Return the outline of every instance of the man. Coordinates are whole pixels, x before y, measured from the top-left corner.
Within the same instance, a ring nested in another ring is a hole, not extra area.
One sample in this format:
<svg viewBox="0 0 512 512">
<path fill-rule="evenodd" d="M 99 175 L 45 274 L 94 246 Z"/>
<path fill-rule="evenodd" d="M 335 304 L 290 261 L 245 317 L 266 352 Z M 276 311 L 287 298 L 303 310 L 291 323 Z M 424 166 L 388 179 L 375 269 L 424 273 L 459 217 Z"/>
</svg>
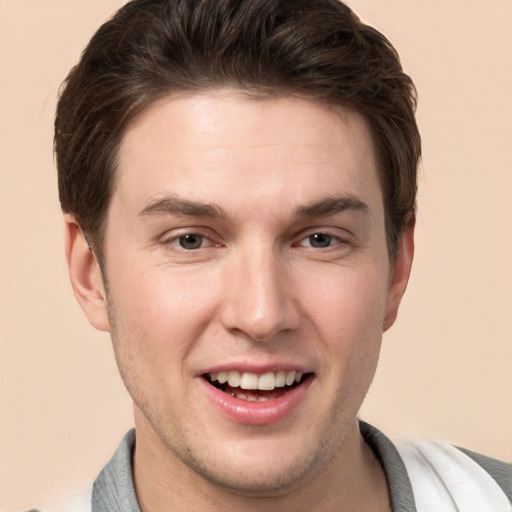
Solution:
<svg viewBox="0 0 512 512">
<path fill-rule="evenodd" d="M 137 0 L 126 5 L 97 32 L 64 85 L 57 111 L 55 137 L 60 197 L 66 223 L 66 253 L 74 292 L 92 325 L 111 334 L 119 369 L 134 403 L 135 425 L 89 491 L 65 510 L 121 511 L 186 510 L 383 510 L 511 510 L 510 468 L 504 464 L 439 443 L 420 443 L 398 450 L 383 434 L 356 418 L 376 369 L 382 334 L 395 320 L 412 265 L 417 166 L 421 145 L 414 117 L 415 91 L 390 43 L 336 0 L 166 1 Z"/>
</svg>

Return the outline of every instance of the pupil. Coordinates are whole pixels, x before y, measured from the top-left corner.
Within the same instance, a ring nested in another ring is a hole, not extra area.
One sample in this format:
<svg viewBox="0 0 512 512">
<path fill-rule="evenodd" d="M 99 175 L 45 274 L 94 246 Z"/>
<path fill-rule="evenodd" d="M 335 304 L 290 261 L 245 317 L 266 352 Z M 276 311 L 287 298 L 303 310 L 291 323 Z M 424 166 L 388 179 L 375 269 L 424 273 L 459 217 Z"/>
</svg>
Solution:
<svg viewBox="0 0 512 512">
<path fill-rule="evenodd" d="M 179 237 L 179 243 L 182 248 L 187 249 L 196 249 L 201 247 L 202 241 L 202 236 L 194 234 L 189 234 Z"/>
<path fill-rule="evenodd" d="M 314 247 L 318 248 L 322 248 L 329 247 L 331 243 L 332 237 L 329 235 L 322 233 L 317 233 L 309 237 L 311 246 Z"/>
</svg>

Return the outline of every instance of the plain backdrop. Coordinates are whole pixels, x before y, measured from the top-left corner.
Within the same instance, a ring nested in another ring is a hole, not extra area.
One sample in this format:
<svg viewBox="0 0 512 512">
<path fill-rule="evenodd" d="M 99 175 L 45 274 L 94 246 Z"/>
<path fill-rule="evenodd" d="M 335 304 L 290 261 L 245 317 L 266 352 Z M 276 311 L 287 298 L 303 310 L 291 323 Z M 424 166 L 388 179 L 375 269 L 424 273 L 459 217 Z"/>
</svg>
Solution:
<svg viewBox="0 0 512 512">
<path fill-rule="evenodd" d="M 508 0 L 353 0 L 350 4 L 363 19 L 383 31 L 399 50 L 405 69 L 416 81 L 420 99 L 418 117 L 424 143 L 415 265 L 397 324 L 386 334 L 379 371 L 360 415 L 396 440 L 422 436 L 439 438 L 504 459 L 512 460 L 512 267 L 512 68 L 512 2 Z M 63 232 L 52 153 L 52 126 L 57 89 L 95 29 L 124 2 L 117 0 L 0 0 L 1 177 L 0 182 L 0 509 L 11 510 L 42 504 L 87 486 L 111 456 L 124 432 L 132 425 L 131 403 L 117 373 L 109 338 L 90 327 L 74 299 L 68 280 L 63 251 Z"/>
</svg>

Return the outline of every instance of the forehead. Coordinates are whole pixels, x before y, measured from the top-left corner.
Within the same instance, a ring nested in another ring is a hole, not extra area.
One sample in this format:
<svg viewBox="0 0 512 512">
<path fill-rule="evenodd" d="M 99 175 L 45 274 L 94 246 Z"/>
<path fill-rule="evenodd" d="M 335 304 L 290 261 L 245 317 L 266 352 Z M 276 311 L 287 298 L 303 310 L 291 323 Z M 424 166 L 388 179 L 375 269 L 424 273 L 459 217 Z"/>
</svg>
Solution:
<svg viewBox="0 0 512 512">
<path fill-rule="evenodd" d="M 292 198 L 296 204 L 309 202 L 316 197 L 344 193 L 356 196 L 378 190 L 380 196 L 373 143 L 367 124 L 361 115 L 347 108 L 330 106 L 310 99 L 290 97 L 266 99 L 250 97 L 236 90 L 227 89 L 200 94 L 172 96 L 154 103 L 139 116 L 127 131 L 120 149 L 117 182 L 113 198 L 142 207 L 144 201 L 162 194 L 180 195 L 188 199 L 215 203 L 245 201 L 250 196 L 262 206 L 273 199 L 281 201 Z"/>
</svg>

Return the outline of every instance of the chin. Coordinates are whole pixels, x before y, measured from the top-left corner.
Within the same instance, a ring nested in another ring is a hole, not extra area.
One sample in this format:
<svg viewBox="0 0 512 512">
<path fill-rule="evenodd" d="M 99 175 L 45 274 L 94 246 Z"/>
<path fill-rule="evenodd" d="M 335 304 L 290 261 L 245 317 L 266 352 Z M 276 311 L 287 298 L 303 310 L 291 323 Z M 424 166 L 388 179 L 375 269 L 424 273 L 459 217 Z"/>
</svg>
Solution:
<svg viewBox="0 0 512 512">
<path fill-rule="evenodd" d="M 333 435 L 326 444 L 319 439 L 308 439 L 307 433 L 303 431 L 302 435 L 294 435 L 291 439 L 279 434 L 270 435 L 265 439 L 225 440 L 210 440 L 209 446 L 196 446 L 192 449 L 185 450 L 178 448 L 179 452 L 174 449 L 174 455 L 181 459 L 182 463 L 195 473 L 201 479 L 232 494 L 247 497 L 272 498 L 284 496 L 302 487 L 306 481 L 310 481 L 328 466 L 338 451 Z"/>
<path fill-rule="evenodd" d="M 244 464 L 237 464 L 232 467 L 205 465 L 202 460 L 195 467 L 188 461 L 190 467 L 207 481 L 218 488 L 222 488 L 232 494 L 247 497 L 271 498 L 287 495 L 300 487 L 304 479 L 311 474 L 315 461 L 305 461 L 283 464 L 282 460 L 279 467 L 267 460 L 257 464 L 248 461 Z"/>
</svg>

